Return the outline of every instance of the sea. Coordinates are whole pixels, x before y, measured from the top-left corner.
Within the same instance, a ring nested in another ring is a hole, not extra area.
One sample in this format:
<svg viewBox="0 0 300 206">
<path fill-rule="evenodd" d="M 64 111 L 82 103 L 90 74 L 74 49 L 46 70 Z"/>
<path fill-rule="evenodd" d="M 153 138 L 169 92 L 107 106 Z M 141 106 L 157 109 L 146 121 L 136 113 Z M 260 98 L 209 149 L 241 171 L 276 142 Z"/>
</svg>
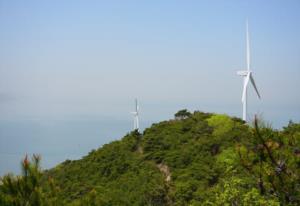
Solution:
<svg viewBox="0 0 300 206">
<path fill-rule="evenodd" d="M 32 157 L 33 153 L 41 156 L 41 165 L 42 169 L 49 169 L 66 160 L 74 160 L 79 159 L 88 154 L 92 149 L 96 149 L 112 141 L 120 139 L 132 130 L 132 121 L 128 120 L 87 119 L 73 120 L 46 120 L 35 119 L 31 120 L 22 120 L 0 121 L 0 176 L 10 173 L 18 175 L 21 173 L 21 162 L 25 156 Z"/>
</svg>

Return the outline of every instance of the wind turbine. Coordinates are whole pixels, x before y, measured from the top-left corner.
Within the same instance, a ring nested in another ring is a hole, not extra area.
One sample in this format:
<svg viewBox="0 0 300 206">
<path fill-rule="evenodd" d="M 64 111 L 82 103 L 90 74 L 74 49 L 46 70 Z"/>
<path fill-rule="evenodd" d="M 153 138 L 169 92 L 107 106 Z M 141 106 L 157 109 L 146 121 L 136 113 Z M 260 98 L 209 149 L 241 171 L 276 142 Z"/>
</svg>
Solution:
<svg viewBox="0 0 300 206">
<path fill-rule="evenodd" d="M 139 107 L 137 99 L 135 99 L 135 110 L 134 112 L 130 112 L 133 114 L 134 118 L 134 125 L 133 129 L 135 130 L 139 130 Z"/>
<path fill-rule="evenodd" d="M 252 72 L 250 69 L 250 50 L 249 35 L 248 24 L 248 20 L 246 23 L 246 54 L 247 70 L 238 71 L 237 73 L 238 75 L 243 77 L 243 91 L 242 95 L 243 113 L 243 120 L 246 121 L 247 121 L 247 89 L 249 81 L 250 80 L 256 92 L 259 99 L 260 99 L 260 95 L 256 86 L 253 76 Z"/>
</svg>

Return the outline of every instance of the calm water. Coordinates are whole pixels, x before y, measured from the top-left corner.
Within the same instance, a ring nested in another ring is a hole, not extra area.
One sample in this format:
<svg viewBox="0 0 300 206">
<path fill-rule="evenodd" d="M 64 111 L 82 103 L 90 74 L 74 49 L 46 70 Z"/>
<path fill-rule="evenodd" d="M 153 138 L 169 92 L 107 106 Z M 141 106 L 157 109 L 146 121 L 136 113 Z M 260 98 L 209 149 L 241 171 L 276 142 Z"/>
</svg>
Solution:
<svg viewBox="0 0 300 206">
<path fill-rule="evenodd" d="M 67 159 L 78 159 L 87 154 L 90 150 L 95 149 L 106 143 L 116 139 L 119 139 L 129 132 L 132 125 L 131 121 L 120 121 L 116 120 L 110 121 L 93 119 L 95 120 L 72 120 L 60 121 L 54 120 L 50 121 L 42 120 L 10 121 L 0 122 L 0 176 L 9 172 L 19 173 L 21 159 L 24 158 L 25 154 L 31 155 L 35 153 L 42 155 L 42 168 L 50 168 Z"/>
</svg>

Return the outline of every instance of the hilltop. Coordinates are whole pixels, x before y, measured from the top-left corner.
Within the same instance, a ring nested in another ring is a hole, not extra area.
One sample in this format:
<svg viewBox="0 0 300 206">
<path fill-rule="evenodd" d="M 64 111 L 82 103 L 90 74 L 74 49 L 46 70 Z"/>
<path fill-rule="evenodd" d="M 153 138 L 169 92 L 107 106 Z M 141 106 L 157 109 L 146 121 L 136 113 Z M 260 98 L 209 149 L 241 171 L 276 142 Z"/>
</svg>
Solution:
<svg viewBox="0 0 300 206">
<path fill-rule="evenodd" d="M 280 132 L 266 127 L 257 120 L 252 128 L 240 119 L 226 115 L 198 112 L 191 113 L 183 109 L 175 114 L 175 118 L 155 124 L 141 132 L 134 131 L 126 135 L 121 139 L 104 145 L 98 149 L 91 152 L 79 160 L 67 160 L 53 168 L 42 173 L 42 181 L 46 186 L 49 178 L 55 186 L 56 195 L 50 194 L 46 187 L 42 186 L 46 197 L 59 199 L 60 204 L 69 205 L 171 205 L 274 205 L 286 204 L 296 205 L 300 202 L 299 198 L 300 138 L 300 124 L 291 123 Z"/>
</svg>

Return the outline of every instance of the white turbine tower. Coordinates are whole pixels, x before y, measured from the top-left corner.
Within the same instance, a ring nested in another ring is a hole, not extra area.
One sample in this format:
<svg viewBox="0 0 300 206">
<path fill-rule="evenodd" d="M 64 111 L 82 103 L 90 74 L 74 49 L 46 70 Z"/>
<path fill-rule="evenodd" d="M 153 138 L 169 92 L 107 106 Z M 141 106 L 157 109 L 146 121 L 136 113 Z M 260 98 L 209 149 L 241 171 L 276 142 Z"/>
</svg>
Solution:
<svg viewBox="0 0 300 206">
<path fill-rule="evenodd" d="M 248 24 L 248 20 L 246 23 L 246 48 L 247 46 L 246 52 L 247 70 L 239 71 L 237 73 L 238 75 L 243 77 L 243 91 L 242 95 L 243 113 L 243 120 L 246 121 L 247 121 L 247 88 L 249 81 L 250 80 L 257 94 L 258 98 L 260 98 L 260 95 L 256 86 L 255 83 L 252 72 L 250 69 L 250 52 L 249 37 Z"/>
<path fill-rule="evenodd" d="M 139 107 L 137 99 L 135 99 L 135 110 L 134 112 L 130 112 L 133 114 L 134 118 L 134 125 L 133 129 L 135 130 L 139 130 Z"/>
</svg>

